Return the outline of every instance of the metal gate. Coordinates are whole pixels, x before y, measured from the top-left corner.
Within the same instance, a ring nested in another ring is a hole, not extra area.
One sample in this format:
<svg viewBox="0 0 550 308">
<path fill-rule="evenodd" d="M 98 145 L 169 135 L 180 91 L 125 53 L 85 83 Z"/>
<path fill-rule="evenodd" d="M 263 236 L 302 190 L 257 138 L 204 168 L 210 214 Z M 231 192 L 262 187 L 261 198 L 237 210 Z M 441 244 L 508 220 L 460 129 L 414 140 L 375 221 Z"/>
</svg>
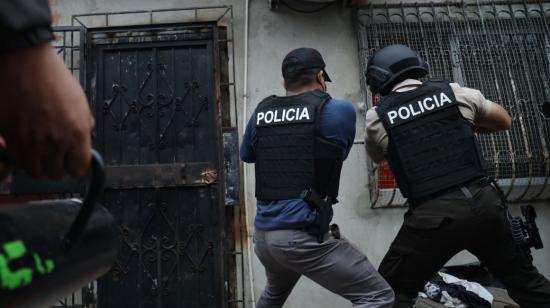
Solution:
<svg viewBox="0 0 550 308">
<path fill-rule="evenodd" d="M 548 200 L 550 195 L 550 118 L 545 112 L 550 106 L 550 1 L 479 1 L 475 4 L 458 1 L 438 4 L 433 3 L 424 6 L 419 4 L 372 5 L 359 8 L 357 20 L 361 64 L 364 72 L 368 58 L 376 50 L 390 44 L 400 43 L 408 45 L 415 49 L 429 62 L 431 76 L 447 78 L 468 87 L 479 89 L 489 99 L 503 105 L 513 117 L 513 126 L 510 131 L 479 136 L 483 153 L 489 164 L 489 173 L 498 179 L 510 201 L 525 201 Z M 403 205 L 405 201 L 397 189 L 392 175 L 386 163 L 379 165 L 369 162 L 368 166 L 371 201 L 372 207 L 396 206 Z M 363 91 L 369 107 L 376 103 L 378 98 L 372 96 L 366 87 L 363 76 L 361 76 Z"/>
<path fill-rule="evenodd" d="M 88 308 L 106 307 L 244 307 L 244 229 L 240 190 L 240 173 L 238 157 L 237 100 L 235 86 L 233 11 L 231 6 L 206 6 L 144 11 L 93 13 L 72 16 L 73 26 L 54 27 L 55 39 L 53 44 L 69 69 L 87 91 L 96 121 L 96 128 L 93 134 L 94 146 L 102 152 L 108 165 L 107 189 L 102 202 L 117 216 L 120 229 L 121 255 L 110 273 L 98 281 L 93 281 L 78 291 L 57 302 L 54 307 Z M 18 174 L 0 187 L 1 201 L 8 201 L 78 196 L 85 187 L 73 180 L 56 181 L 38 180 Z M 120 26 L 138 23 L 142 15 L 144 26 Z"/>
<path fill-rule="evenodd" d="M 94 145 L 104 156 L 108 177 L 103 203 L 115 216 L 120 230 L 121 251 L 113 269 L 98 281 L 98 302 L 101 307 L 221 307 L 224 296 L 223 242 L 224 220 L 224 189 L 218 173 L 222 159 L 222 131 L 216 68 L 218 28 L 214 22 L 184 26 L 152 26 L 137 28 L 110 28 L 89 30 L 87 39 L 89 53 L 87 68 L 91 102 L 96 122 Z"/>
</svg>

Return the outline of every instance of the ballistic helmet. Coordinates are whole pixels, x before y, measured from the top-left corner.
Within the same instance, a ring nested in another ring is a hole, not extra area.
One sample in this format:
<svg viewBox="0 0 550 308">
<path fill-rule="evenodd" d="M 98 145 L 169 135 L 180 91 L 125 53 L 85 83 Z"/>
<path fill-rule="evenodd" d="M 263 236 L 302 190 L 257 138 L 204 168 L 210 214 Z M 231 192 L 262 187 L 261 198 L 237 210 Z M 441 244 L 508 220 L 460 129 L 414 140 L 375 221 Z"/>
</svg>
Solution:
<svg viewBox="0 0 550 308">
<path fill-rule="evenodd" d="M 419 78 L 428 74 L 428 64 L 413 50 L 407 46 L 403 45 L 389 45 L 375 52 L 370 58 L 367 65 L 367 69 L 365 73 L 366 77 L 366 82 L 373 93 L 379 93 L 382 95 L 386 95 L 392 90 L 393 86 L 404 79 L 404 77 L 411 78 Z"/>
</svg>

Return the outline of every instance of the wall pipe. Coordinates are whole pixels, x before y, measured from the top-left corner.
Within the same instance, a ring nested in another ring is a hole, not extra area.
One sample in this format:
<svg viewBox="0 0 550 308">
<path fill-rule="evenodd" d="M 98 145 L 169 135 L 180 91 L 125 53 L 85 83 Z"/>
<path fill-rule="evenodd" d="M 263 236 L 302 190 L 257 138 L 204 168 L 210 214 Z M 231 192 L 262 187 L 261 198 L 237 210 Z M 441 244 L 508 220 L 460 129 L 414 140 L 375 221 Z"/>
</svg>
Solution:
<svg viewBox="0 0 550 308">
<path fill-rule="evenodd" d="M 243 189 L 244 195 L 245 217 L 245 225 L 247 232 L 247 242 L 248 270 L 250 287 L 251 307 L 255 308 L 255 300 L 254 281 L 252 263 L 252 254 L 253 250 L 252 245 L 252 231 L 249 227 L 249 215 L 248 206 L 249 202 L 247 184 L 248 177 L 247 166 L 244 164 L 243 173 L 243 179 L 244 185 Z M 243 133 L 247 126 L 248 82 L 248 48 L 249 32 L 248 28 L 249 24 L 249 0 L 246 0 L 245 4 L 244 47 L 243 81 L 243 126 Z M 244 281 L 243 283 L 243 289 L 244 287 Z"/>
</svg>

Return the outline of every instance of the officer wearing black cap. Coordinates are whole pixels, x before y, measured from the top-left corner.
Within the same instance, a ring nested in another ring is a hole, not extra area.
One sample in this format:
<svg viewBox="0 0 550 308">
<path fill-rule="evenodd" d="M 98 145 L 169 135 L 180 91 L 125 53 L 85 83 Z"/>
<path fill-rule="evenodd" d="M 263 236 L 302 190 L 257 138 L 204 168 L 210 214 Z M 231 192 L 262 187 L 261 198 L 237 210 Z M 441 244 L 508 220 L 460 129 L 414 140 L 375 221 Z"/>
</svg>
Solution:
<svg viewBox="0 0 550 308">
<path fill-rule="evenodd" d="M 501 106 L 488 100 L 478 91 L 440 80 L 421 82 L 417 79 L 428 74 L 428 64 L 409 47 L 401 45 L 392 45 L 377 51 L 369 60 L 366 75 L 367 82 L 372 92 L 381 94 L 382 98 L 378 105 L 368 111 L 366 117 L 367 133 L 366 140 L 367 152 L 376 163 L 387 159 L 401 193 L 407 198 L 410 206 L 400 230 L 378 269 L 397 294 L 394 307 L 413 307 L 412 299 L 449 259 L 462 250 L 467 250 L 477 256 L 493 275 L 505 285 L 511 297 L 524 308 L 550 308 L 550 283 L 537 270 L 515 244 L 510 229 L 506 207 L 496 186 L 486 175 L 483 159 L 474 132 L 489 133 L 509 129 L 511 125 L 511 118 Z"/>
<path fill-rule="evenodd" d="M 317 50 L 309 48 L 300 48 L 290 52 L 284 59 L 282 66 L 286 96 L 270 96 L 259 103 L 246 128 L 240 153 L 243 161 L 255 164 L 257 209 L 255 220 L 254 246 L 256 254 L 266 269 L 267 285 L 257 303 L 257 308 L 282 307 L 298 279 L 303 275 L 352 302 L 354 307 L 371 308 L 390 308 L 393 303 L 393 292 L 387 283 L 373 267 L 365 255 L 354 245 L 340 236 L 337 228 L 332 228 L 332 233 L 327 232 L 332 218 L 332 205 L 337 202 L 340 174 L 343 161 L 347 156 L 355 138 L 355 110 L 350 102 L 332 99 L 326 92 L 326 81 L 331 81 L 325 70 L 325 62 Z"/>
</svg>

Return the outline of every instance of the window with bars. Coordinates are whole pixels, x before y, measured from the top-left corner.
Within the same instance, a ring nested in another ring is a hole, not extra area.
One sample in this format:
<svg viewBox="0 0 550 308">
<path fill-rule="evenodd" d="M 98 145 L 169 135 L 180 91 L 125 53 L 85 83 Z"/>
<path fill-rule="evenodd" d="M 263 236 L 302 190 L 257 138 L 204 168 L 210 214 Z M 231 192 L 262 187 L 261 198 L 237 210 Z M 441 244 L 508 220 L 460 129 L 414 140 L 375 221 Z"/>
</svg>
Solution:
<svg viewBox="0 0 550 308">
<path fill-rule="evenodd" d="M 358 11 L 357 23 L 360 60 L 364 71 L 369 57 L 374 51 L 387 45 L 399 43 L 409 45 L 429 62 L 431 76 L 446 78 L 467 87 L 478 89 L 489 99 L 504 106 L 513 117 L 513 127 L 510 131 L 478 136 L 490 175 L 498 179 L 510 201 L 546 200 L 550 198 L 550 121 L 542 111 L 550 99 L 550 1 L 532 1 L 480 2 L 474 4 L 451 5 L 447 4 L 432 4 L 425 6 L 402 4 L 361 7 Z M 372 206 L 377 207 L 404 205 L 406 200 L 401 196 L 386 163 L 378 165 L 368 162 L 369 180 Z M 369 107 L 375 105 L 377 100 L 367 89 L 363 78 L 362 87 Z"/>
</svg>

